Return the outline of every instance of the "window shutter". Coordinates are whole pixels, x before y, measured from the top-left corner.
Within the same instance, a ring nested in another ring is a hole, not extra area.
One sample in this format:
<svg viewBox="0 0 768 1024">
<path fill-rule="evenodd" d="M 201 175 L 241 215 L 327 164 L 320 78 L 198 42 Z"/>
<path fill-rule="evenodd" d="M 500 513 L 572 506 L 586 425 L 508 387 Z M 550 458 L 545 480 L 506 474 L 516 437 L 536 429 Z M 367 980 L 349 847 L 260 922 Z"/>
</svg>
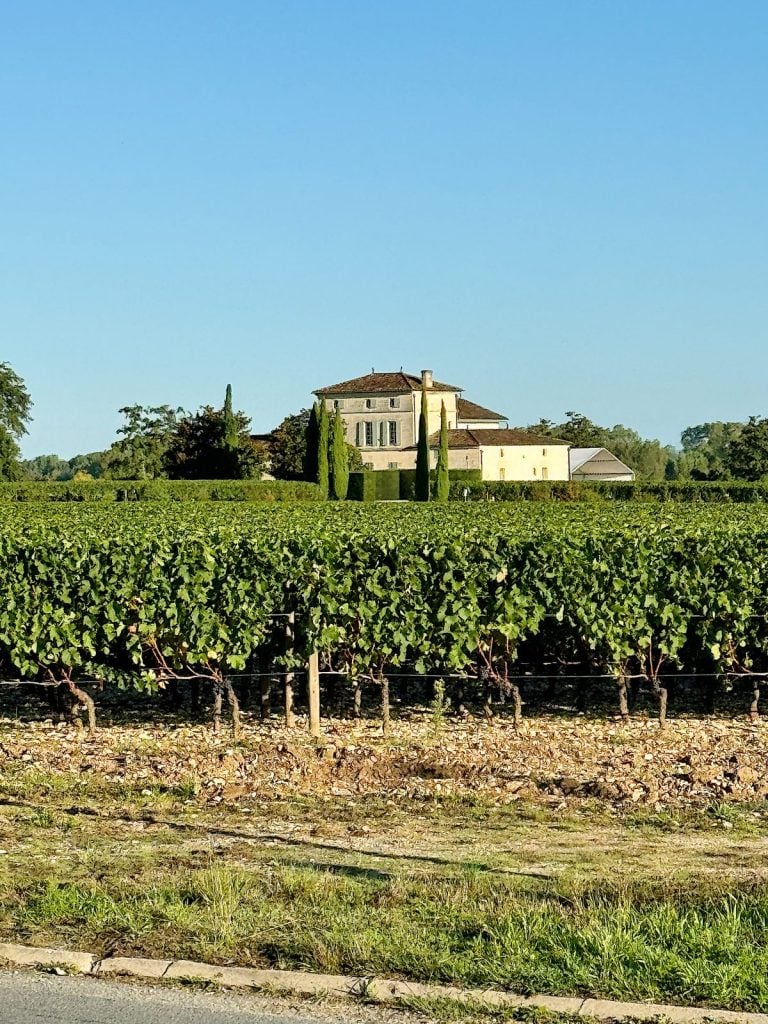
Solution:
<svg viewBox="0 0 768 1024">
<path fill-rule="evenodd" d="M 382 447 L 386 446 L 386 435 L 385 433 L 386 425 L 384 421 L 379 422 L 379 446 Z"/>
<path fill-rule="evenodd" d="M 363 426 L 362 422 L 358 421 L 356 425 L 356 442 L 355 442 L 358 447 L 362 447 L 363 441 Z"/>
</svg>

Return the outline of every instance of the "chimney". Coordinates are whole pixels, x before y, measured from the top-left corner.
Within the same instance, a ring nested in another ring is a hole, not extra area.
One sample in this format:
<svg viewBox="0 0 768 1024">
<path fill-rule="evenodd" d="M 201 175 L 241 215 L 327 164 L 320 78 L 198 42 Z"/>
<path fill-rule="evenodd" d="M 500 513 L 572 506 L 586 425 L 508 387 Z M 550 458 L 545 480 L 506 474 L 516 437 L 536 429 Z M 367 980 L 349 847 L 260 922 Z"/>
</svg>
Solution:
<svg viewBox="0 0 768 1024">
<path fill-rule="evenodd" d="M 433 385 L 433 370 L 423 369 L 421 372 L 422 386 L 426 389 L 431 389 Z"/>
</svg>

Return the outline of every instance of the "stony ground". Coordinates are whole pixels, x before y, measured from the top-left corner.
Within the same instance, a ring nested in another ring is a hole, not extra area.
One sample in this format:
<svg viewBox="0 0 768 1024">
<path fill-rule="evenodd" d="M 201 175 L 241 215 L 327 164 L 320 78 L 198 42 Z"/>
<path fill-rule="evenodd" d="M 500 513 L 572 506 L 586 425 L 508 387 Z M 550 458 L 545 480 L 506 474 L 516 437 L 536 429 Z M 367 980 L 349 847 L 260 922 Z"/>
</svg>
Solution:
<svg viewBox="0 0 768 1024">
<path fill-rule="evenodd" d="M 762 801 L 768 792 L 768 723 L 732 718 L 681 718 L 670 721 L 663 732 L 652 718 L 640 717 L 625 725 L 610 718 L 549 715 L 529 719 L 517 732 L 507 720 L 431 721 L 427 716 L 394 723 L 391 735 L 384 739 L 377 723 L 327 723 L 321 741 L 313 742 L 301 727 L 287 732 L 276 718 L 266 723 L 247 719 L 242 742 L 234 745 L 226 732 L 216 738 L 207 724 L 192 725 L 169 719 L 155 726 L 129 721 L 101 725 L 93 741 L 74 728 L 48 719 L 25 721 L 0 718 L 0 753 L 4 778 L 36 771 L 66 778 L 174 789 L 204 803 L 249 802 L 282 796 L 377 797 L 398 801 L 477 797 L 502 804 L 518 801 L 549 804 L 565 799 L 571 806 L 588 799 L 614 806 L 676 807 Z"/>
</svg>

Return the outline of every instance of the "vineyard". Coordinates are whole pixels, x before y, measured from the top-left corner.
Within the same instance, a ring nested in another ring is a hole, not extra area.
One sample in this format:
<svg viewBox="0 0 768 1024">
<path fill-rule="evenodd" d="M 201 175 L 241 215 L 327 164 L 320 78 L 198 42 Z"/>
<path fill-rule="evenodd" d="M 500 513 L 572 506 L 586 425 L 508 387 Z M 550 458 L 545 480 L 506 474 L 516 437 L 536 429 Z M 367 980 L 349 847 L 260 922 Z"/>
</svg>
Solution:
<svg viewBox="0 0 768 1024">
<path fill-rule="evenodd" d="M 736 680 L 746 682 L 753 716 L 758 714 L 759 681 L 768 670 L 768 511 L 759 506 L 452 505 L 447 507 L 306 505 L 283 508 L 199 503 L 175 507 L 136 504 L 80 505 L 6 505 L 0 508 L 0 679 L 41 683 L 87 707 L 93 728 L 95 686 L 145 692 L 212 687 L 216 728 L 226 699 L 238 731 L 240 683 L 269 671 L 298 681 L 316 651 L 326 694 L 346 689 L 357 711 L 362 685 L 379 692 L 385 732 L 389 724 L 389 681 L 407 676 L 425 704 L 461 679 L 460 699 L 493 713 L 499 702 L 506 702 L 519 723 L 525 688 L 542 679 L 568 682 L 579 691 L 602 679 L 615 688 L 616 708 L 627 719 L 639 686 L 655 695 L 662 725 L 670 686 L 683 679 L 709 700 Z"/>
</svg>

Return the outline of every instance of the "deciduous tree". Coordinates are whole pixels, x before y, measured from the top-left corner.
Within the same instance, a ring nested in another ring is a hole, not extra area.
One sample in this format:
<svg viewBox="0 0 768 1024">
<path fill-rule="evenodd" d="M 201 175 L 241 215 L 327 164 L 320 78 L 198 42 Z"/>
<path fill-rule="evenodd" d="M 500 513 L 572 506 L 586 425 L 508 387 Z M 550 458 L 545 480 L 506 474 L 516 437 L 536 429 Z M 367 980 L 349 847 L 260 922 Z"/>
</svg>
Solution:
<svg viewBox="0 0 768 1024">
<path fill-rule="evenodd" d="M 751 416 L 742 429 L 739 436 L 729 443 L 725 461 L 726 467 L 734 478 L 752 481 L 768 476 L 768 418 Z"/>
<path fill-rule="evenodd" d="M 20 464 L 20 452 L 18 441 L 27 431 L 27 424 L 30 420 L 31 398 L 23 380 L 6 362 L 0 362 L 0 480 L 15 480 L 23 475 Z"/>
<path fill-rule="evenodd" d="M 189 414 L 180 419 L 172 438 L 165 460 L 165 467 L 169 477 L 173 479 L 235 479 L 258 478 L 265 464 L 265 453 L 263 448 L 250 437 L 250 418 L 243 412 L 232 413 L 238 436 L 234 452 L 225 441 L 227 426 L 225 410 L 206 406 L 193 415 Z"/>
<path fill-rule="evenodd" d="M 166 476 L 165 464 L 166 456 L 183 410 L 166 405 L 151 408 L 136 404 L 123 407 L 119 410 L 126 420 L 118 430 L 119 440 L 113 443 L 108 454 L 106 475 L 119 479 L 152 479 Z"/>
</svg>

